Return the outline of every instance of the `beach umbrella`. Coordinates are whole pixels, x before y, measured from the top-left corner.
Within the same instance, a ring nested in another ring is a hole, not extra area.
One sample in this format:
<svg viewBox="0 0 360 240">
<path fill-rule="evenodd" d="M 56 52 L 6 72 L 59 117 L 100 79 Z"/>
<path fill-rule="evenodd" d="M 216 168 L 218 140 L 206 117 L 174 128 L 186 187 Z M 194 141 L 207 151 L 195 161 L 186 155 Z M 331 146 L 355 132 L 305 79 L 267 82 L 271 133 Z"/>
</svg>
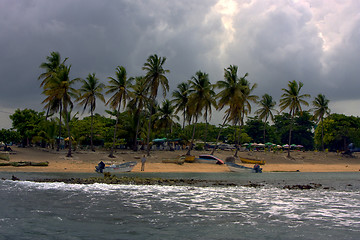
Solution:
<svg viewBox="0 0 360 240">
<path fill-rule="evenodd" d="M 274 144 L 270 142 L 266 142 L 268 143 L 265 143 L 265 145 L 274 145 Z"/>
<path fill-rule="evenodd" d="M 259 147 L 264 147 L 266 145 L 264 144 L 260 143 L 256 145 Z"/>
<path fill-rule="evenodd" d="M 303 148 L 303 145 L 298 145 L 295 147 L 299 148 Z"/>
<path fill-rule="evenodd" d="M 241 145 L 245 146 L 248 146 L 250 144 L 248 143 L 246 143 Z"/>
<path fill-rule="evenodd" d="M 288 148 L 289 148 L 289 145 L 287 144 L 286 144 L 281 147 Z"/>
</svg>

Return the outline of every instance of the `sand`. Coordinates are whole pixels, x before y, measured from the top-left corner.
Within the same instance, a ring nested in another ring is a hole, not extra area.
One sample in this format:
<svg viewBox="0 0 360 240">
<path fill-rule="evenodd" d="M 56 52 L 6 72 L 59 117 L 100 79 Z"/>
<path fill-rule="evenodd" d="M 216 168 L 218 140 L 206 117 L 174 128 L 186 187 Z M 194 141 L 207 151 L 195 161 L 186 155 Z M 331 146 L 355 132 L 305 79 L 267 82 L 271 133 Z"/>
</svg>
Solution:
<svg viewBox="0 0 360 240">
<path fill-rule="evenodd" d="M 115 153 L 116 158 L 108 158 L 108 152 L 102 151 L 91 152 L 91 151 L 75 151 L 72 158 L 66 158 L 66 151 L 62 151 L 58 152 L 52 149 L 30 148 L 23 148 L 13 147 L 14 153 L 10 155 L 10 162 L 24 161 L 39 162 L 49 161 L 49 165 L 46 167 L 27 166 L 23 167 L 0 166 L 0 171 L 13 172 L 87 172 L 92 173 L 98 162 L 102 161 L 107 164 L 116 163 L 121 163 L 129 161 L 136 161 L 140 164 L 136 165 L 132 172 L 140 172 L 141 163 L 140 162 L 141 156 L 146 152 L 135 152 L 128 150 L 120 150 Z M 359 155 L 354 154 L 354 158 L 343 157 L 341 154 L 331 152 L 327 153 L 310 151 L 306 152 L 297 151 L 291 153 L 292 159 L 287 158 L 287 152 L 280 152 L 276 153 L 268 152 L 239 152 L 240 157 L 265 160 L 266 164 L 262 166 L 264 172 L 290 171 L 311 172 L 360 172 L 360 159 Z M 185 163 L 182 165 L 171 163 L 162 163 L 162 159 L 174 159 L 187 153 L 181 150 L 172 152 L 168 151 L 152 151 L 146 162 L 145 172 L 229 172 L 228 166 L 223 165 L 196 163 Z M 222 159 L 234 155 L 234 152 L 218 150 L 214 155 Z M 208 154 L 211 152 L 201 151 L 191 151 L 192 155 Z M 244 164 L 243 165 L 251 167 L 254 164 Z M 235 163 L 242 164 L 238 158 Z M 0 162 L 5 162 L 1 159 Z"/>
</svg>

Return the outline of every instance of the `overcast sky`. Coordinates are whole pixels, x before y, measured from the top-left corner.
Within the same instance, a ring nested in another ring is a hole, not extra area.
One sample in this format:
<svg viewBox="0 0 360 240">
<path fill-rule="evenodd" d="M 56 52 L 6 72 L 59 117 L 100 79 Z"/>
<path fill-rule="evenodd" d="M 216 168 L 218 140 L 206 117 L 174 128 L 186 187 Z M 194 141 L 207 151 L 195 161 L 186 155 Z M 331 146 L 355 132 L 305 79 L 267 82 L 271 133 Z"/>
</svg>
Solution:
<svg viewBox="0 0 360 240">
<path fill-rule="evenodd" d="M 283 88 L 287 88 L 288 81 L 296 80 L 305 83 L 301 93 L 311 94 L 310 103 L 318 93 L 323 93 L 331 102 L 331 112 L 360 116 L 360 0 L 310 0 L 306 1 L 284 0 L 269 1 L 259 0 L 176 0 L 110 0 L 106 1 L 90 0 L 0 0 L 0 128 L 11 128 L 11 122 L 8 116 L 18 109 L 30 108 L 39 111 L 43 109 L 41 103 L 44 98 L 37 79 L 42 70 L 38 67 L 52 51 L 59 51 L 62 58 L 69 57 L 67 63 L 72 65 L 71 78 L 84 78 L 90 73 L 95 73 L 100 80 L 106 83 L 109 76 L 114 76 L 115 69 L 119 64 L 126 68 L 129 76 L 139 76 L 145 74 L 141 68 L 150 54 L 168 57 L 164 67 L 172 72 L 168 76 L 170 87 L 169 97 L 178 84 L 187 80 L 199 70 L 207 72 L 212 83 L 223 78 L 224 69 L 231 65 L 238 65 L 240 77 L 249 72 L 248 81 L 259 84 L 254 93 L 260 96 L 266 93 L 271 94 L 278 104 Z M 214 114 L 212 123 L 220 124 L 222 114 Z M 97 112 L 103 113 L 105 108 L 99 102 Z"/>
</svg>

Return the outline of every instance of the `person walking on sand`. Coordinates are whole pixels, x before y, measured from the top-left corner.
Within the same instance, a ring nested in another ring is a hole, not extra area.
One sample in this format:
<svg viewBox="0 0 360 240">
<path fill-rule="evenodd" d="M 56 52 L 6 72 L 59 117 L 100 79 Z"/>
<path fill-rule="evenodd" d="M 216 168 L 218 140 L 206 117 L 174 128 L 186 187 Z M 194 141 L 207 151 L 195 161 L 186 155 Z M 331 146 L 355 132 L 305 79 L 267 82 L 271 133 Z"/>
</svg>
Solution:
<svg viewBox="0 0 360 240">
<path fill-rule="evenodd" d="M 142 165 L 141 166 L 141 171 L 144 171 L 145 164 L 146 162 L 146 158 L 144 154 L 141 160 Z"/>
</svg>

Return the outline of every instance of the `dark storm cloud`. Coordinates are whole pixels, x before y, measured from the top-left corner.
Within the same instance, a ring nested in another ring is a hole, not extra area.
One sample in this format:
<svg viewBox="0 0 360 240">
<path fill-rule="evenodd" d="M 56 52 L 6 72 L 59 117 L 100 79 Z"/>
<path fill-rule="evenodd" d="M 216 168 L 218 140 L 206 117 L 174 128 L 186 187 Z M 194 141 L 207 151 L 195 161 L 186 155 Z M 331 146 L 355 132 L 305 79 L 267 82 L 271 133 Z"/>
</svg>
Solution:
<svg viewBox="0 0 360 240">
<path fill-rule="evenodd" d="M 288 82 L 292 80 L 303 81 L 305 92 L 314 96 L 323 92 L 329 99 L 343 103 L 348 100 L 359 101 L 360 84 L 358 80 L 360 73 L 359 63 L 360 19 L 357 14 L 360 8 L 358 0 L 341 3 L 320 0 L 312 1 L 245 1 L 217 0 L 209 1 L 125 0 L 121 1 L 73 0 L 58 1 L 40 0 L 0 0 L 0 84 L 0 109 L 10 112 L 17 108 L 32 108 L 41 111 L 43 98 L 37 78 L 41 72 L 39 66 L 52 51 L 59 51 L 63 58 L 69 57 L 68 63 L 72 65 L 71 77 L 84 77 L 94 72 L 101 81 L 106 82 L 106 77 L 114 75 L 116 66 L 121 65 L 125 66 L 130 77 L 144 74 L 141 68 L 149 55 L 156 53 L 167 57 L 166 68 L 171 70 L 169 76 L 171 91 L 180 83 L 187 80 L 199 70 L 209 73 L 210 78 L 213 83 L 223 78 L 223 69 L 231 64 L 239 66 L 239 76 L 249 72 L 249 81 L 259 83 L 255 93 L 259 95 L 266 93 L 273 95 L 277 102 Z M 360 114 L 359 110 L 350 109 L 345 113 Z M 104 107 L 98 104 L 98 110 L 103 111 Z M 346 109 L 346 104 L 342 109 L 338 105 L 335 110 Z M 0 113 L 0 117 L 4 118 L 4 113 Z"/>
</svg>

